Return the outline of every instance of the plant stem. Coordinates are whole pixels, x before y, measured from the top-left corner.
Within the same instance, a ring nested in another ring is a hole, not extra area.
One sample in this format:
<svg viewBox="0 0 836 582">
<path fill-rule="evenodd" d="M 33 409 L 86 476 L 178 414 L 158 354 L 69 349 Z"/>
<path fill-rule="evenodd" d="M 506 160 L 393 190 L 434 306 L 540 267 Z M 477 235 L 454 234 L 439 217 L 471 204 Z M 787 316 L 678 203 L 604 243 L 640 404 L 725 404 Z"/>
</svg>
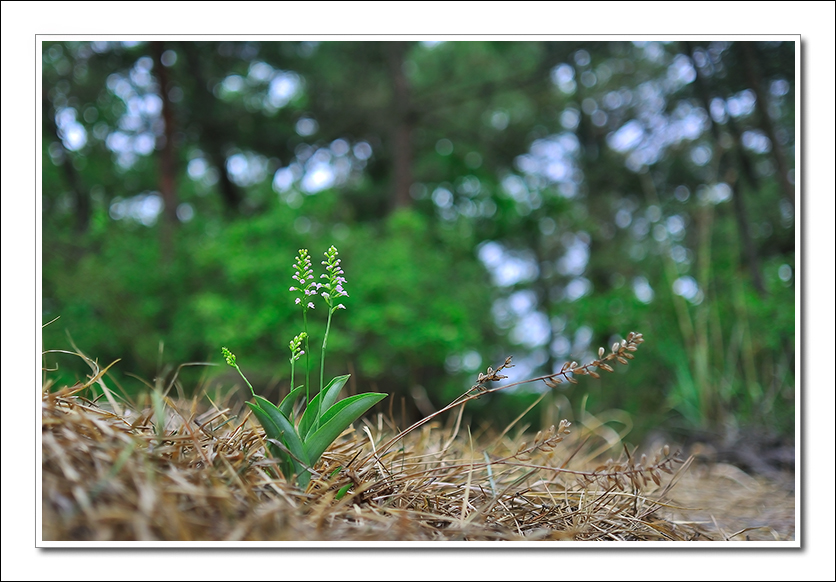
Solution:
<svg viewBox="0 0 836 582">
<path fill-rule="evenodd" d="M 250 389 L 253 396 L 254 397 L 255 397 L 255 393 L 253 387 L 240 369 L 237 364 L 235 364 L 235 368 L 241 376 L 243 378 Z"/>
<path fill-rule="evenodd" d="M 309 346 L 309 338 L 307 322 L 307 308 L 303 308 L 303 315 L 305 338 L 305 356 L 306 360 L 305 364 L 306 374 L 306 396 L 305 407 L 307 407 L 310 401 L 310 370 L 309 355 L 310 351 Z M 291 391 L 294 387 L 291 383 Z"/>
<path fill-rule="evenodd" d="M 294 388 L 295 380 L 294 382 L 295 366 L 295 360 L 292 355 L 290 359 L 291 371 L 291 377 L 290 390 L 292 391 Z"/>
<path fill-rule="evenodd" d="M 321 354 L 320 386 L 319 393 L 321 394 L 324 384 L 324 363 L 327 345 L 327 341 L 330 329 L 331 318 L 333 313 L 333 309 L 329 309 L 327 324 L 325 334 L 323 340 Z M 321 415 L 322 395 L 319 401 L 319 408 L 317 416 L 317 424 Z"/>
</svg>

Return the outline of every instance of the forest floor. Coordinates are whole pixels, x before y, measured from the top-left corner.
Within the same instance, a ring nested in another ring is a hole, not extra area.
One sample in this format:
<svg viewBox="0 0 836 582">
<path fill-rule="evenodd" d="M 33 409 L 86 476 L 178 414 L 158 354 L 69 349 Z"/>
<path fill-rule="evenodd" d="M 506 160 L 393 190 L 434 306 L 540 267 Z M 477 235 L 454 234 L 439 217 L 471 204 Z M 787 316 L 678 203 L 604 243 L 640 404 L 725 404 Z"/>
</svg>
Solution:
<svg viewBox="0 0 836 582">
<path fill-rule="evenodd" d="M 445 424 L 430 422 L 381 457 L 375 452 L 392 432 L 383 415 L 345 432 L 316 465 L 317 474 L 304 491 L 275 475 L 276 463 L 266 454 L 261 428 L 243 410 L 223 408 L 202 409 L 196 401 L 175 402 L 165 398 L 165 409 L 150 407 L 116 413 L 106 404 L 89 402 L 70 387 L 53 392 L 43 389 L 42 534 L 44 541 L 271 541 L 294 542 L 341 541 L 795 541 L 795 481 L 786 464 L 761 465 L 761 474 L 719 448 L 693 442 L 681 453 L 661 443 L 630 452 L 574 425 L 534 435 L 512 431 L 472 438 L 454 415 Z M 770 459 L 775 447 L 754 452 L 758 460 Z"/>
<path fill-rule="evenodd" d="M 773 476 L 751 475 L 735 465 L 725 463 L 695 462 L 681 478 L 671 493 L 672 502 L 685 509 L 671 510 L 669 514 L 672 521 L 686 521 L 697 524 L 714 539 L 740 541 L 795 541 L 796 521 L 796 500 L 793 474 L 787 471 L 777 478 Z"/>
</svg>

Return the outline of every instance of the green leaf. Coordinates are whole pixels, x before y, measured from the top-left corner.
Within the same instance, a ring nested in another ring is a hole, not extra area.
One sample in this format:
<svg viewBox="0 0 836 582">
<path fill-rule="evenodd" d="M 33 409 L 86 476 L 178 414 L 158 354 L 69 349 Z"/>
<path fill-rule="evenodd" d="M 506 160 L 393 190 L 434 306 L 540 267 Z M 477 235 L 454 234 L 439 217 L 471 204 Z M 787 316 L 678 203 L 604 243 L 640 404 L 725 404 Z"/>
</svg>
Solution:
<svg viewBox="0 0 836 582">
<path fill-rule="evenodd" d="M 311 466 L 301 441 L 290 422 L 277 407 L 263 397 L 254 396 L 258 404 L 247 403 L 261 423 L 264 428 L 268 438 L 281 442 L 291 451 L 292 457 L 279 447 L 270 443 L 270 451 L 280 462 L 283 471 L 288 478 L 295 473 L 298 485 L 303 488 L 310 482 L 311 474 L 304 466 Z"/>
<path fill-rule="evenodd" d="M 281 438 L 281 431 L 275 423 L 265 411 L 261 409 L 258 405 L 251 402 L 246 402 L 247 406 L 251 409 L 264 429 L 268 438 L 279 439 Z"/>
<path fill-rule="evenodd" d="M 288 418 L 271 402 L 260 396 L 256 395 L 255 398 L 258 405 L 269 417 L 279 430 L 281 435 L 275 440 L 280 440 L 285 443 L 292 454 L 301 462 L 309 466 L 311 465 L 302 442 Z"/>
<path fill-rule="evenodd" d="M 333 378 L 325 388 L 312 399 L 302 417 L 299 427 L 299 433 L 303 439 L 307 439 L 312 431 L 316 430 L 323 425 L 320 419 L 316 419 L 320 409 L 320 400 L 322 403 L 321 410 L 326 411 L 336 402 L 339 393 L 350 377 L 350 374 Z"/>
<path fill-rule="evenodd" d="M 282 432 L 276 424 L 268 414 L 256 404 L 250 402 L 246 402 L 247 406 L 251 409 L 262 426 L 268 439 L 277 440 L 281 441 L 282 436 Z M 281 462 L 283 468 L 290 458 L 285 451 L 271 443 L 267 444 L 273 456 Z"/>
<path fill-rule="evenodd" d="M 304 388 L 304 384 L 292 390 L 282 401 L 279 406 L 279 410 L 289 419 L 292 419 L 293 406 L 298 398 L 302 393 L 302 389 Z"/>
<path fill-rule="evenodd" d="M 322 405 L 322 410 L 326 411 L 332 407 L 337 400 L 339 393 L 350 377 L 350 374 L 333 378 L 325 388 L 324 390 L 325 396 Z"/>
<path fill-rule="evenodd" d="M 365 393 L 349 397 L 335 404 L 325 412 L 320 420 L 320 428 L 307 438 L 304 444 L 308 458 L 314 463 L 319 459 L 322 454 L 335 439 L 353 422 L 360 418 L 367 410 L 385 398 L 388 394 L 376 393 Z"/>
</svg>

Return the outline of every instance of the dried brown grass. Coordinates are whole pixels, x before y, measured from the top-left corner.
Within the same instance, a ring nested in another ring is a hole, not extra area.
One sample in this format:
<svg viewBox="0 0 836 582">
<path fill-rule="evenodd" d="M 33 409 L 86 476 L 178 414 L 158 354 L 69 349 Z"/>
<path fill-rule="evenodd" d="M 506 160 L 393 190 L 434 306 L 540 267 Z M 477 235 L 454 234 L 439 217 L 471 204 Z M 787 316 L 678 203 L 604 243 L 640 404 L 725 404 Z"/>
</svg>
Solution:
<svg viewBox="0 0 836 582">
<path fill-rule="evenodd" d="M 465 402 L 500 388 L 486 388 L 487 382 L 501 379 L 500 371 L 510 365 L 510 358 L 497 370 L 480 375 L 479 382 L 458 401 L 400 433 L 384 415 L 351 427 L 324 453 L 305 492 L 281 477 L 265 446 L 262 431 L 243 406 L 201 398 L 172 400 L 158 390 L 141 405 L 120 403 L 104 386 L 107 404 L 94 403 L 81 396 L 93 382 L 101 382 L 102 370 L 87 383 L 55 390 L 46 382 L 43 389 L 42 533 L 44 540 L 103 541 L 117 540 L 182 541 L 481 541 L 559 540 L 618 541 L 711 539 L 704 530 L 665 518 L 674 510 L 688 512 L 670 503 L 670 489 L 689 466 L 665 446 L 640 456 L 624 447 L 619 458 L 601 463 L 600 452 L 611 448 L 595 432 L 564 422 L 527 437 L 515 425 L 473 437 L 461 421 Z M 550 384 L 607 367 L 607 359 L 624 359 L 642 339 L 637 333 L 636 342 L 613 346 L 612 354 L 585 366 L 569 363 L 560 373 L 541 378 Z M 439 416 L 454 407 L 455 414 Z"/>
</svg>

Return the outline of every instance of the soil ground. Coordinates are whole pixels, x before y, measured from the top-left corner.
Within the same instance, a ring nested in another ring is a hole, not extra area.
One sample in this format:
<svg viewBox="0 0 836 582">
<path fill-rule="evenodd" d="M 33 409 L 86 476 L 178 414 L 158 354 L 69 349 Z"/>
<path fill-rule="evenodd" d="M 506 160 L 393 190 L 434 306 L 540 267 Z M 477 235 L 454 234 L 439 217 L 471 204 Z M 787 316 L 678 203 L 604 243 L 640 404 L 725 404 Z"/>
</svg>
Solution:
<svg viewBox="0 0 836 582">
<path fill-rule="evenodd" d="M 695 463 L 684 474 L 671 493 L 671 499 L 685 509 L 670 511 L 670 519 L 675 522 L 682 521 L 695 525 L 716 540 L 729 539 L 733 541 L 795 541 L 796 524 L 795 520 L 796 500 L 792 485 L 794 480 L 792 473 L 784 473 L 779 480 L 758 475 L 752 476 L 735 466 L 727 463 Z"/>
</svg>

